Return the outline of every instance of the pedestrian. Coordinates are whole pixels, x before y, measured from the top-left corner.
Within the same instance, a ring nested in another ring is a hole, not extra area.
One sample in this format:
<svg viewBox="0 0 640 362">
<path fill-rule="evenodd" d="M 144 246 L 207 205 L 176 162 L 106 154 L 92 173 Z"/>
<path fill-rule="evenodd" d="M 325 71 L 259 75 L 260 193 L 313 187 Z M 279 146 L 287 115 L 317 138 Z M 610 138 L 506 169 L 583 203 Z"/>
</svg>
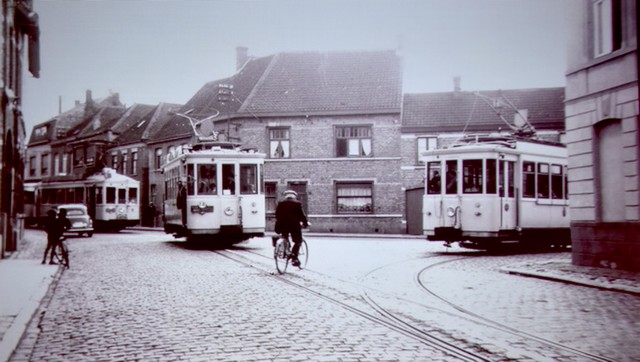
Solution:
<svg viewBox="0 0 640 362">
<path fill-rule="evenodd" d="M 177 208 L 181 210 L 182 222 L 183 226 L 186 227 L 186 223 L 187 223 L 186 219 L 187 211 L 186 209 L 187 207 L 186 203 L 187 193 L 186 189 L 182 182 L 183 181 L 178 181 L 178 191 L 176 203 Z"/>
<path fill-rule="evenodd" d="M 47 256 L 50 250 L 50 264 L 56 264 L 53 260 L 55 250 L 59 237 L 59 229 L 57 223 L 58 222 L 55 210 L 49 210 L 45 221 L 44 226 L 47 236 L 47 245 L 43 257 L 41 264 L 45 264 Z"/>
<path fill-rule="evenodd" d="M 294 245 L 292 251 L 292 266 L 299 266 L 300 262 L 298 258 L 299 249 L 302 242 L 302 233 L 301 228 L 308 228 L 308 221 L 300 203 L 297 199 L 297 193 L 292 190 L 288 190 L 283 193 L 284 199 L 278 203 L 276 209 L 276 217 L 275 232 L 286 238 L 290 235 Z"/>
<path fill-rule="evenodd" d="M 149 226 L 153 227 L 154 225 L 155 216 L 156 212 L 156 208 L 153 202 L 150 202 L 149 204 L 147 218 L 148 219 L 147 226 Z"/>
</svg>

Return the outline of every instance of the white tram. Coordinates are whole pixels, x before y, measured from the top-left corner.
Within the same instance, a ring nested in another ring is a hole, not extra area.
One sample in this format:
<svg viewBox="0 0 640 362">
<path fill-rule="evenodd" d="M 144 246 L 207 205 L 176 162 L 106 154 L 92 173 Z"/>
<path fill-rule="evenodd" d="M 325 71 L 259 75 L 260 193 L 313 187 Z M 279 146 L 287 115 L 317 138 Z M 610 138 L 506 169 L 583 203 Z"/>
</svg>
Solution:
<svg viewBox="0 0 640 362">
<path fill-rule="evenodd" d="M 100 172 L 92 175 L 82 180 L 43 182 L 30 185 L 29 189 L 24 192 L 34 193 L 28 196 L 28 200 L 33 200 L 34 217 L 40 222 L 46 218 L 47 211 L 59 205 L 66 204 L 85 204 L 94 223 L 95 228 L 99 230 L 118 231 L 138 224 L 140 219 L 140 182 L 130 177 L 119 174 L 110 168 L 105 168 Z"/>
<path fill-rule="evenodd" d="M 523 242 L 539 245 L 565 246 L 570 244 L 570 222 L 567 186 L 567 153 L 564 145 L 514 137 L 475 137 L 445 149 L 439 149 L 425 152 L 426 184 L 423 200 L 423 222 L 424 232 L 429 241 L 443 241 L 447 246 L 456 241 L 463 247 L 486 249 L 493 248 L 502 243 Z"/>
<path fill-rule="evenodd" d="M 265 154 L 250 150 L 242 150 L 234 143 L 213 141 L 203 141 L 192 146 L 179 148 L 174 154 L 169 154 L 167 162 L 163 167 L 165 193 L 165 199 L 163 203 L 164 231 L 178 237 L 186 237 L 190 241 L 198 239 L 208 239 L 226 243 L 234 243 L 258 236 L 264 236 L 265 228 L 265 200 L 263 182 L 263 170 Z M 179 205 L 179 182 L 186 187 L 184 201 Z"/>
</svg>

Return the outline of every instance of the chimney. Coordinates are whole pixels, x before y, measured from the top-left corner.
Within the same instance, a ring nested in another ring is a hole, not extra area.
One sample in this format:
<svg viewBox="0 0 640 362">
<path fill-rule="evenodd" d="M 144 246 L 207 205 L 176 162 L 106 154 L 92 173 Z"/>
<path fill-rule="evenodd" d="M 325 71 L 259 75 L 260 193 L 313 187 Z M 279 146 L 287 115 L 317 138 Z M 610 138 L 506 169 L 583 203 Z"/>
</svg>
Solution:
<svg viewBox="0 0 640 362">
<path fill-rule="evenodd" d="M 454 92 L 459 92 L 461 91 L 461 87 L 460 85 L 461 81 L 461 77 L 460 76 L 456 76 L 453 78 L 454 84 Z"/>
<path fill-rule="evenodd" d="M 90 113 L 94 110 L 95 106 L 92 98 L 92 94 L 91 90 L 87 90 L 86 92 L 85 107 L 85 114 L 89 114 Z"/>
<path fill-rule="evenodd" d="M 247 62 L 248 58 L 248 48 L 246 47 L 242 47 L 238 46 L 240 47 L 236 47 L 236 70 L 238 70 Z"/>
</svg>

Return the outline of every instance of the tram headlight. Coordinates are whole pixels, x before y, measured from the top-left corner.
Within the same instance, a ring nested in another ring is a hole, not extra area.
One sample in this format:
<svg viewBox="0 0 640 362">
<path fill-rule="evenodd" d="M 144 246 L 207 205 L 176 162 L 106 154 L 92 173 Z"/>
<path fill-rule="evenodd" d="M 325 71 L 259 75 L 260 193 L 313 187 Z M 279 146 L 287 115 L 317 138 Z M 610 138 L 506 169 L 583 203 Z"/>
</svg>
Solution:
<svg viewBox="0 0 640 362">
<path fill-rule="evenodd" d="M 450 207 L 448 207 L 447 210 L 447 216 L 452 217 L 455 215 L 455 211 L 454 208 Z"/>
<path fill-rule="evenodd" d="M 232 216 L 234 213 L 233 209 L 231 207 L 227 207 L 224 211 L 224 214 L 228 216 Z"/>
</svg>

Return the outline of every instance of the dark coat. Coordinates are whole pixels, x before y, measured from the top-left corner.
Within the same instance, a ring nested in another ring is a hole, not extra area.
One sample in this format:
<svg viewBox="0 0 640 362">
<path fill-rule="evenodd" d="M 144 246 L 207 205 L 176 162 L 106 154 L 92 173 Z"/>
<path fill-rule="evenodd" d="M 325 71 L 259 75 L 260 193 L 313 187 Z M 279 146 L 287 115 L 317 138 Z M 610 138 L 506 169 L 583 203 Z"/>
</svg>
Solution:
<svg viewBox="0 0 640 362">
<path fill-rule="evenodd" d="M 299 201 L 292 199 L 285 199 L 278 203 L 276 210 L 276 219 L 275 232 L 278 233 L 290 232 L 293 230 L 301 230 L 301 223 L 305 228 L 309 225 L 305 214 Z"/>
</svg>

